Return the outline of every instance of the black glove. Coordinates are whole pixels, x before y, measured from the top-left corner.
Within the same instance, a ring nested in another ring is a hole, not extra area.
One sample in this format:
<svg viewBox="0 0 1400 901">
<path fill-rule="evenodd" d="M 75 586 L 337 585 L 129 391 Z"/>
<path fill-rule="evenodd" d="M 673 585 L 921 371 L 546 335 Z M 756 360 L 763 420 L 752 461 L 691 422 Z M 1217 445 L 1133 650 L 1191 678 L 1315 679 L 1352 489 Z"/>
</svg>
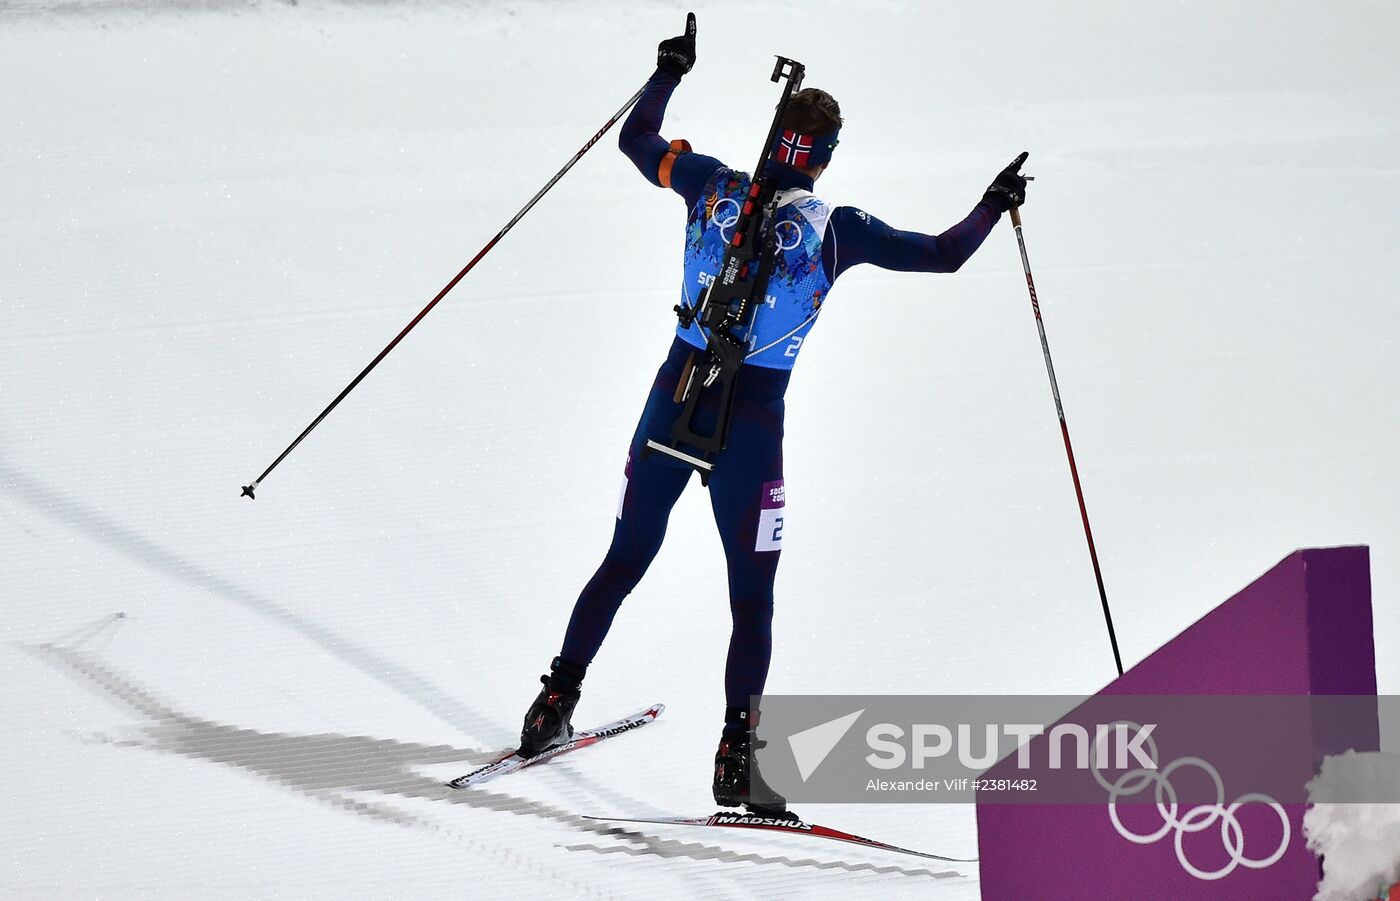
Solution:
<svg viewBox="0 0 1400 901">
<path fill-rule="evenodd" d="M 696 18 L 692 11 L 687 16 L 686 29 L 684 34 L 661 42 L 658 47 L 657 67 L 680 78 L 691 70 L 696 60 Z"/>
<path fill-rule="evenodd" d="M 1024 203 L 1027 182 L 1027 178 L 1018 171 L 1025 162 L 1029 152 L 1023 152 L 1007 167 L 998 174 L 985 193 L 983 199 L 995 205 L 1001 212 L 1005 212 Z"/>
</svg>

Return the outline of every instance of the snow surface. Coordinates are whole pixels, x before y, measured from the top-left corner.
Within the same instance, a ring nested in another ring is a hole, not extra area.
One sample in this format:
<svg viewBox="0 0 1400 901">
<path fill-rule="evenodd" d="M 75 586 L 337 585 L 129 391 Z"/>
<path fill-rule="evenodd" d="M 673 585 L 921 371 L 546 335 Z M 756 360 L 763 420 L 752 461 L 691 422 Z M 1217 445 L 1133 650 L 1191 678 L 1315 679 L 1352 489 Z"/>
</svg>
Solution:
<svg viewBox="0 0 1400 901">
<path fill-rule="evenodd" d="M 975 865 L 938 866 L 814 841 L 657 830 L 635 839 L 584 826 L 577 813 L 705 814 L 728 626 L 719 544 L 699 486 L 682 499 L 655 567 L 625 607 L 590 676 L 578 719 L 587 726 L 664 699 L 669 711 L 654 726 L 474 795 L 451 795 L 437 783 L 511 741 L 578 592 L 607 545 L 626 443 L 673 326 L 683 209 L 637 176 L 607 138 L 263 485 L 255 503 L 237 494 L 648 76 L 655 42 L 680 30 L 683 3 L 254 3 L 9 0 L 0 9 L 0 629 L 1 892 L 16 897 L 788 897 L 977 897 Z M 1126 663 L 1137 661 L 1298 546 L 1371 544 L 1380 690 L 1400 692 L 1400 469 L 1397 164 L 1400 9 L 1391 3 L 972 4 L 722 2 L 699 7 L 700 62 L 674 98 L 667 135 L 748 168 L 772 107 L 771 53 L 796 56 L 843 104 L 848 126 L 820 193 L 905 227 L 936 231 L 960 219 L 1004 162 L 1030 149 L 1026 236 Z M 856 270 L 845 276 L 802 356 L 788 400 L 788 529 L 779 582 L 772 692 L 1092 693 L 1114 674 L 1012 232 L 1006 225 L 953 277 Z M 976 854 L 971 807 L 808 806 L 812 820 L 957 858 Z"/>
</svg>

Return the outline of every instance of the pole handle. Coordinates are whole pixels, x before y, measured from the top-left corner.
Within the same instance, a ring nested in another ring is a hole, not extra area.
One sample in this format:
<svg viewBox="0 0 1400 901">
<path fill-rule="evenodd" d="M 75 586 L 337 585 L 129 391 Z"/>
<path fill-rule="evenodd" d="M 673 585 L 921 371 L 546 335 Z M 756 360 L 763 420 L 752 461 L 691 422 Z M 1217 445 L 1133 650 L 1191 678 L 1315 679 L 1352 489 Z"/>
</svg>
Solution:
<svg viewBox="0 0 1400 901">
<path fill-rule="evenodd" d="M 1018 206 L 1010 208 L 1010 216 L 1013 227 L 1020 228 L 1022 224 Z"/>
</svg>

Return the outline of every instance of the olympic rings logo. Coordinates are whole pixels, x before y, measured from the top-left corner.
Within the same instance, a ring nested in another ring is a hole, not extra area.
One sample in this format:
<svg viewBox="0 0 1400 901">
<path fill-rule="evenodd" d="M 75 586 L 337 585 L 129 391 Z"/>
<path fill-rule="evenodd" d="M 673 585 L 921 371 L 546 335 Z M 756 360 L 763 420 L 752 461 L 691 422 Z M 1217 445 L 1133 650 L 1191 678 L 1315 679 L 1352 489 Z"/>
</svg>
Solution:
<svg viewBox="0 0 1400 901">
<path fill-rule="evenodd" d="M 716 203 L 711 214 L 711 220 L 718 228 L 721 236 L 727 245 L 732 236 L 725 234 L 725 229 L 732 229 L 740 217 L 740 204 L 732 198 L 723 198 Z M 731 204 L 733 210 L 732 215 L 727 218 L 722 217 L 720 211 L 725 204 Z"/>
<path fill-rule="evenodd" d="M 1176 857 L 1186 872 L 1200 880 L 1211 881 L 1224 878 L 1241 865 L 1249 869 L 1266 869 L 1282 858 L 1291 839 L 1291 825 L 1286 811 L 1276 800 L 1261 793 L 1244 793 L 1228 806 L 1224 804 L 1225 789 L 1219 772 L 1208 762 L 1198 757 L 1180 757 L 1158 770 L 1136 769 L 1127 771 L 1110 785 L 1096 765 L 1091 768 L 1096 781 L 1109 793 L 1108 812 L 1113 826 L 1122 837 L 1137 844 L 1154 844 L 1173 831 Z M 1283 828 L 1282 838 L 1278 847 L 1270 856 L 1255 860 L 1245 855 L 1243 829 L 1235 814 L 1245 803 L 1265 803 L 1277 813 Z M 1154 787 L 1155 806 L 1164 824 L 1151 834 L 1136 833 L 1124 826 L 1118 815 L 1117 802 L 1120 797 L 1138 795 L 1150 785 Z M 1214 784 L 1216 799 L 1214 803 L 1192 807 L 1178 818 L 1178 797 L 1169 777 L 1182 767 L 1193 767 L 1207 774 Z M 1222 844 L 1230 859 L 1226 865 L 1216 870 L 1204 870 L 1194 865 L 1186 855 L 1183 845 L 1184 835 L 1206 830 L 1219 821 Z M 1150 748 L 1148 754 L 1155 764 L 1159 760 L 1155 742 L 1149 734 L 1146 743 Z M 1138 724 L 1128 723 L 1131 728 L 1142 729 Z"/>
<path fill-rule="evenodd" d="M 732 238 L 732 233 L 725 233 L 736 225 L 740 217 L 740 204 L 732 198 L 724 198 L 717 201 L 711 213 L 711 222 L 718 227 L 720 236 L 727 245 Z M 798 224 L 790 220 L 782 220 L 774 227 L 779 250 L 786 252 L 797 248 L 802 243 L 802 229 Z M 787 226 L 791 233 L 791 240 L 785 240 L 782 227 Z M 726 210 L 725 214 L 720 213 L 722 208 Z M 731 205 L 733 210 L 724 206 Z"/>
</svg>

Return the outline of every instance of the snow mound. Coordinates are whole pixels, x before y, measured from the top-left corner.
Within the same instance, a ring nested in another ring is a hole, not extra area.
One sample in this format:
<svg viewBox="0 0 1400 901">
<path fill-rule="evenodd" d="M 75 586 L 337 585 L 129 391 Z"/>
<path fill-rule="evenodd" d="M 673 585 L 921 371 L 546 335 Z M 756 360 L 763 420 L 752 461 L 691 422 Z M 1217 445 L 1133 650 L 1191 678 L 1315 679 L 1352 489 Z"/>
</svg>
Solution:
<svg viewBox="0 0 1400 901">
<path fill-rule="evenodd" d="M 1319 775 L 1308 784 L 1309 798 L 1314 806 L 1306 813 L 1303 824 L 1309 847 L 1323 857 L 1324 875 L 1314 901 L 1367 901 L 1381 897 L 1386 888 L 1400 881 L 1400 803 L 1337 803 L 1335 799 L 1374 796 L 1394 797 L 1393 786 L 1400 783 L 1400 754 L 1347 752 L 1325 758 Z"/>
</svg>

